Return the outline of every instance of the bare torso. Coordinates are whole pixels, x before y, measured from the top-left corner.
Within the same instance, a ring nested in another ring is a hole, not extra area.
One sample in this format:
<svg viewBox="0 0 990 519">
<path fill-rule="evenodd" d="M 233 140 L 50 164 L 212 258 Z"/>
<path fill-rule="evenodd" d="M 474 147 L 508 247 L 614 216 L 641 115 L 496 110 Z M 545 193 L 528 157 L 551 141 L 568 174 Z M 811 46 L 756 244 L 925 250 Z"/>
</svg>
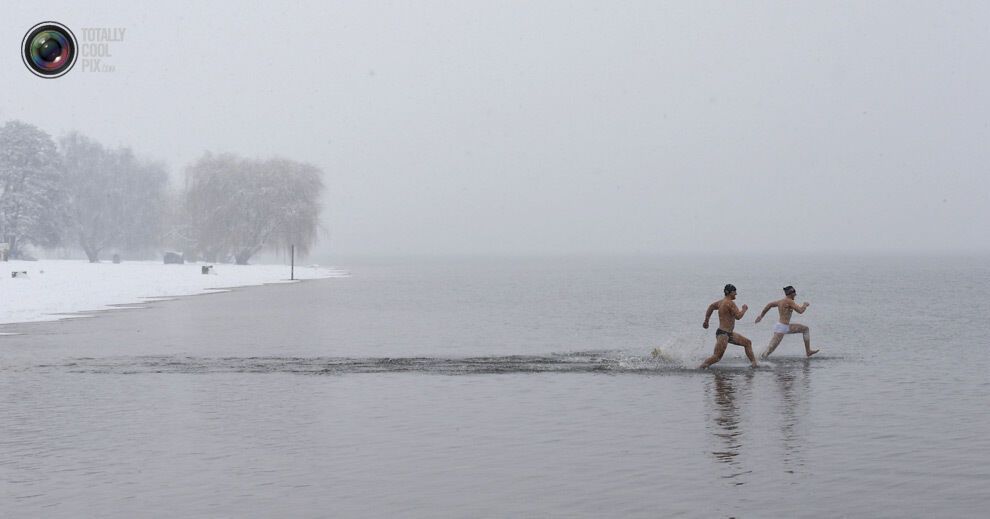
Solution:
<svg viewBox="0 0 990 519">
<path fill-rule="evenodd" d="M 727 297 L 717 302 L 718 308 L 719 328 L 728 331 L 733 331 L 736 323 L 736 315 L 739 309 L 733 301 Z"/>
<path fill-rule="evenodd" d="M 785 324 L 789 324 L 792 315 L 794 310 L 794 305 L 793 301 L 787 298 L 777 301 L 777 306 L 779 313 L 779 322 Z"/>
</svg>

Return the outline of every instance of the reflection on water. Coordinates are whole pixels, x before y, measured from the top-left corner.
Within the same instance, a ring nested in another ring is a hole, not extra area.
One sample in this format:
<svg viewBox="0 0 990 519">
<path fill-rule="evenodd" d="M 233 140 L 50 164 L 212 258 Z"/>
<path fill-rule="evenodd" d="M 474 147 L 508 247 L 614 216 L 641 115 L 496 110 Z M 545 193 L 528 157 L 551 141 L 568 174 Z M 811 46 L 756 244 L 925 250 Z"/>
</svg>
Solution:
<svg viewBox="0 0 990 519">
<path fill-rule="evenodd" d="M 742 373 L 728 373 L 721 370 L 713 370 L 711 384 L 705 389 L 710 395 L 709 401 L 713 404 L 710 410 L 712 425 L 708 426 L 716 440 L 716 449 L 712 453 L 716 460 L 727 465 L 729 470 L 722 477 L 732 480 L 733 485 L 742 485 L 747 482 L 742 476 L 753 472 L 746 469 L 740 456 L 741 451 L 746 440 L 745 432 L 741 426 L 739 400 L 746 400 L 752 396 L 751 388 L 754 374 L 752 370 Z"/>
<path fill-rule="evenodd" d="M 724 472 L 722 477 L 731 481 L 732 485 L 744 485 L 747 481 L 744 476 L 753 472 L 743 452 L 751 457 L 772 455 L 766 450 L 778 442 L 783 451 L 781 455 L 773 454 L 783 464 L 783 473 L 794 474 L 805 465 L 804 449 L 807 442 L 807 434 L 800 421 L 807 415 L 810 395 L 811 361 L 807 359 L 796 360 L 792 362 L 778 363 L 772 371 L 773 384 L 767 385 L 766 372 L 752 371 L 713 370 L 705 391 L 709 407 L 709 429 L 714 440 L 712 455 Z M 755 431 L 747 430 L 747 419 L 760 414 L 757 405 L 772 412 L 771 422 L 779 425 L 779 436 L 764 430 Z"/>
<path fill-rule="evenodd" d="M 781 419 L 780 423 L 781 441 L 784 451 L 782 459 L 785 471 L 789 474 L 795 473 L 796 468 L 804 466 L 803 445 L 807 442 L 799 423 L 800 419 L 807 411 L 810 388 L 811 361 L 805 357 L 797 366 L 792 366 L 788 369 L 775 370 L 775 381 L 781 397 L 780 410 Z"/>
</svg>

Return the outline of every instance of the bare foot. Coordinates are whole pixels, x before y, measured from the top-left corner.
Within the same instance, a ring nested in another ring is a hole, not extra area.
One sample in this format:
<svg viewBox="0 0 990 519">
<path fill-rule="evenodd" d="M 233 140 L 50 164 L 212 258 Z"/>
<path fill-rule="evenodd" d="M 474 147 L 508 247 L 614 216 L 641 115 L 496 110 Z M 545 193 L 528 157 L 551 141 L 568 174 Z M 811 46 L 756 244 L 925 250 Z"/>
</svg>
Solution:
<svg viewBox="0 0 990 519">
<path fill-rule="evenodd" d="M 806 356 L 809 357 L 810 357 L 819 352 L 821 350 L 816 349 L 815 350 L 811 350 L 807 352 L 806 351 Z"/>
<path fill-rule="evenodd" d="M 755 369 L 755 368 L 759 368 L 759 364 L 755 362 L 751 364 L 751 367 Z"/>
<path fill-rule="evenodd" d="M 760 355 L 760 360 L 767 360 L 769 356 L 769 354 L 765 352 Z"/>
</svg>

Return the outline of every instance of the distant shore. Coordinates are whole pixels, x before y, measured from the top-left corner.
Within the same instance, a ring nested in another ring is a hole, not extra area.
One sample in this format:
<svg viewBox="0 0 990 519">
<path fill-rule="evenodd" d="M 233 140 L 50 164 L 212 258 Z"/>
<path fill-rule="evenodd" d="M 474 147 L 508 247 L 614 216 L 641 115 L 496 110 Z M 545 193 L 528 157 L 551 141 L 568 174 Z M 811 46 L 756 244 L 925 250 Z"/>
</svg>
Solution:
<svg viewBox="0 0 990 519">
<path fill-rule="evenodd" d="M 117 307 L 176 297 L 220 291 L 237 287 L 290 282 L 290 267 L 286 265 L 246 265 L 191 263 L 169 266 L 156 261 L 142 261 L 89 263 L 84 260 L 52 260 L 24 261 L 14 260 L 0 263 L 0 325 L 29 322 L 51 321 L 78 316 L 88 311 L 110 310 Z M 296 265 L 294 279 L 299 280 L 346 277 L 349 273 L 332 267 Z M 201 274 L 204 265 L 214 265 L 210 274 Z"/>
</svg>

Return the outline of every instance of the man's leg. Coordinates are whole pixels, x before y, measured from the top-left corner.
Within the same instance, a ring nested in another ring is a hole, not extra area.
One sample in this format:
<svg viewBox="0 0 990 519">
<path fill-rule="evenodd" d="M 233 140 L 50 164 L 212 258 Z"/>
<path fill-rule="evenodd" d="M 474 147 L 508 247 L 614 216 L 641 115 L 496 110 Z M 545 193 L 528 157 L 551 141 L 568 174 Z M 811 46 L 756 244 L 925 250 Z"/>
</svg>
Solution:
<svg viewBox="0 0 990 519">
<path fill-rule="evenodd" d="M 724 335 L 719 335 L 716 339 L 715 349 L 713 355 L 709 357 L 700 365 L 699 369 L 705 369 L 720 360 L 724 354 L 726 350 L 728 342 L 728 337 Z"/>
<path fill-rule="evenodd" d="M 772 337 L 767 349 L 761 354 L 761 359 L 767 359 L 773 352 L 778 346 L 781 342 L 785 334 L 775 332 Z"/>
<path fill-rule="evenodd" d="M 752 349 L 752 342 L 748 338 L 737 333 L 734 332 L 729 342 L 739 345 L 744 347 L 745 353 L 750 362 L 752 367 L 758 367 L 758 364 Z"/>
<path fill-rule="evenodd" d="M 817 353 L 820 350 L 812 350 L 810 343 L 810 330 L 807 326 L 800 324 L 794 323 L 790 324 L 789 333 L 802 333 L 806 351 L 806 356 L 809 357 Z"/>
</svg>

